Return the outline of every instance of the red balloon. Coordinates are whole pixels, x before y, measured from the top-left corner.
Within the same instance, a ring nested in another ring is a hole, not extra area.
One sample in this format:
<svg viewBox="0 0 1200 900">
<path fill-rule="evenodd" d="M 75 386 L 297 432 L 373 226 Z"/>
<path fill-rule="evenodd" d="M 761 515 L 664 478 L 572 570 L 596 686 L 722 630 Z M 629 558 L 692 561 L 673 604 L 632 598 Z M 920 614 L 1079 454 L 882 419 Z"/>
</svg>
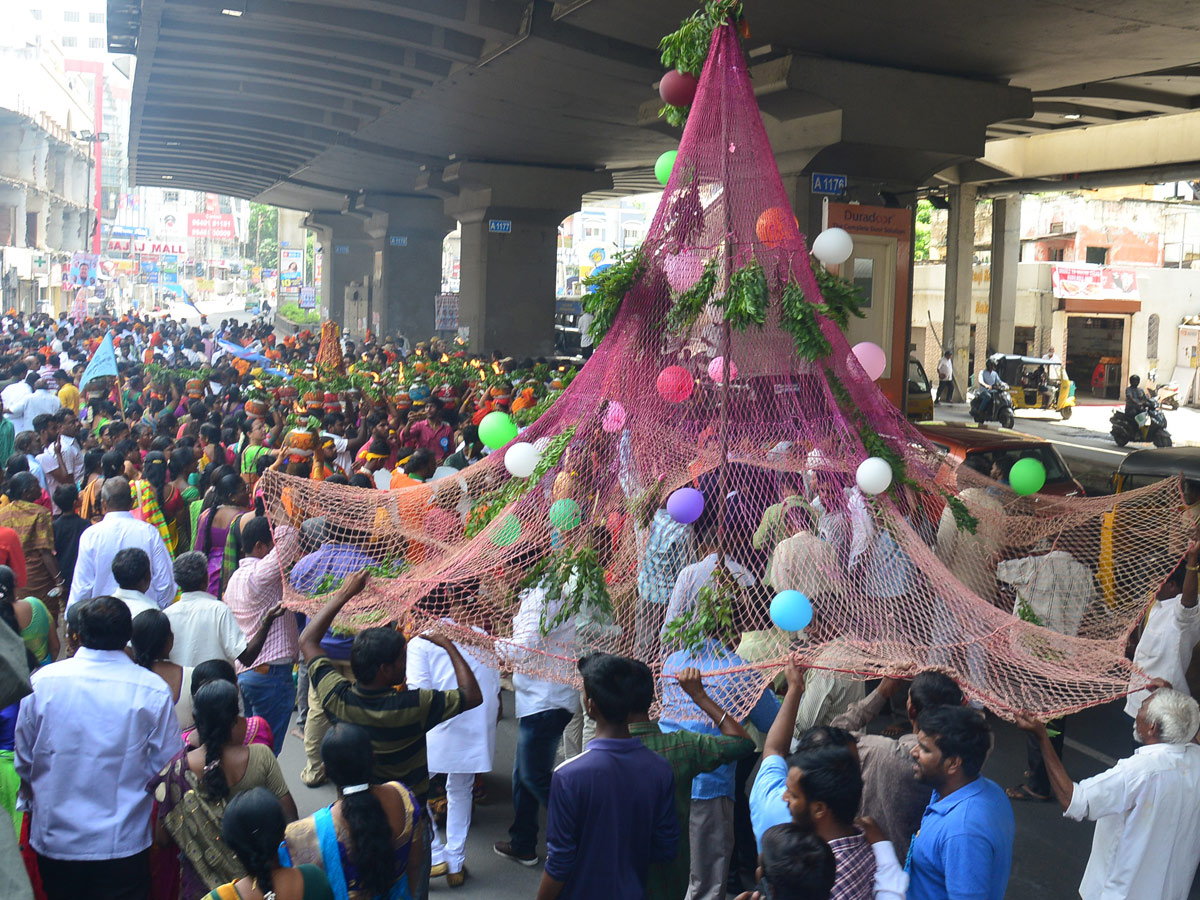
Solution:
<svg viewBox="0 0 1200 900">
<path fill-rule="evenodd" d="M 656 387 L 659 394 L 667 401 L 673 403 L 680 403 L 686 400 L 691 396 L 694 386 L 694 380 L 692 376 L 685 368 L 678 366 L 669 366 L 660 372 L 656 380 Z"/>
<path fill-rule="evenodd" d="M 677 107 L 689 107 L 693 101 L 698 83 L 696 76 L 676 70 L 672 70 L 664 75 L 660 81 L 659 86 L 660 95 L 664 102 Z"/>
<path fill-rule="evenodd" d="M 788 235 L 788 219 L 792 219 L 798 229 L 798 221 L 792 212 L 782 207 L 773 207 L 767 209 L 761 214 L 756 223 L 756 233 L 759 239 L 769 247 L 773 248 L 782 244 Z"/>
</svg>

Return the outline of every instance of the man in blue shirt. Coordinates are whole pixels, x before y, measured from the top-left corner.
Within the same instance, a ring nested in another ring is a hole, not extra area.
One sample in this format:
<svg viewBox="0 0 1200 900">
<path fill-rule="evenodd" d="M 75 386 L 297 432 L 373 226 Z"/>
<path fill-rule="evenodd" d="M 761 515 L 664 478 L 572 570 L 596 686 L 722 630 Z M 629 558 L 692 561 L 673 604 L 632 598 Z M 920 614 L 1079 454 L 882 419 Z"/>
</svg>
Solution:
<svg viewBox="0 0 1200 900">
<path fill-rule="evenodd" d="M 697 668 L 703 676 L 715 672 L 727 673 L 704 678 L 707 694 L 723 699 L 746 695 L 756 689 L 762 690 L 758 700 L 746 718 L 763 732 L 770 731 L 780 704 L 772 692 L 760 688 L 762 675 L 747 668 L 749 664 L 722 642 L 711 637 L 696 651 L 680 650 L 667 657 L 663 666 L 663 702 L 659 727 L 664 733 L 685 730 L 717 736 L 721 732 L 683 691 L 676 676 L 685 668 Z M 712 772 L 697 775 L 693 781 L 689 834 L 691 849 L 691 875 L 687 900 L 724 900 L 734 839 L 734 807 L 735 763 L 728 763 Z"/>
<path fill-rule="evenodd" d="M 990 748 L 991 734 L 983 714 L 968 707 L 942 706 L 924 710 L 918 718 L 918 741 L 911 753 L 917 780 L 933 788 L 933 795 L 911 844 L 907 868 L 910 877 L 909 900 L 1003 900 L 1011 869 L 1015 825 L 1011 804 L 1001 787 L 979 774 Z"/>
<path fill-rule="evenodd" d="M 674 804 L 674 775 L 669 763 L 631 735 L 627 724 L 638 676 L 629 659 L 596 652 L 579 661 L 587 715 L 596 722 L 596 736 L 583 753 L 559 765 L 552 776 L 547 823 L 547 858 L 536 900 L 643 898 L 649 864 L 673 859 L 678 849 L 679 827 Z"/>
</svg>

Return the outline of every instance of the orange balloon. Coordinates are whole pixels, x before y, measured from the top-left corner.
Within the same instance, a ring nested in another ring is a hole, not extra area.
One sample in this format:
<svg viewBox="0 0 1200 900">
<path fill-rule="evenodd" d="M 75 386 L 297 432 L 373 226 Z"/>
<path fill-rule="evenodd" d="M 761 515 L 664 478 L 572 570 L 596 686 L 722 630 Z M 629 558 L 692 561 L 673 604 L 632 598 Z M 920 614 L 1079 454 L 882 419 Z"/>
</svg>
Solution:
<svg viewBox="0 0 1200 900">
<path fill-rule="evenodd" d="M 772 248 L 780 246 L 788 235 L 787 219 L 791 218 L 798 229 L 798 220 L 790 211 L 782 207 L 771 207 L 764 211 L 759 217 L 756 223 L 756 234 L 763 243 Z"/>
</svg>

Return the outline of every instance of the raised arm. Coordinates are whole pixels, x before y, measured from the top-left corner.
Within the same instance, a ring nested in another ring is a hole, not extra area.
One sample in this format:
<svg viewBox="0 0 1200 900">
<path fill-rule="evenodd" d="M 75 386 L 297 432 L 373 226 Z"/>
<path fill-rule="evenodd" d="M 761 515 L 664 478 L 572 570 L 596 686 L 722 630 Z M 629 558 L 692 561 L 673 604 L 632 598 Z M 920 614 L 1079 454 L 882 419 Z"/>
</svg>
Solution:
<svg viewBox="0 0 1200 900">
<path fill-rule="evenodd" d="M 1197 588 L 1197 574 L 1200 569 L 1200 540 L 1192 542 L 1188 549 L 1185 559 L 1185 575 L 1182 587 L 1182 596 L 1181 603 L 1183 607 L 1194 608 L 1197 604 L 1198 597 Z"/>
<path fill-rule="evenodd" d="M 1052 790 L 1062 809 L 1066 811 L 1071 804 L 1074 792 L 1074 783 L 1068 774 L 1049 738 L 1046 724 L 1025 713 L 1017 713 L 1015 720 L 1018 727 L 1034 736 L 1038 742 Z"/>
<path fill-rule="evenodd" d="M 264 615 L 259 627 L 242 653 L 238 655 L 237 661 L 245 666 L 250 666 L 258 657 L 274 622 L 288 611 L 280 605 L 275 605 Z"/>
<path fill-rule="evenodd" d="M 770 756 L 787 756 L 790 752 L 792 739 L 800 703 L 804 690 L 804 672 L 792 662 L 789 662 L 785 670 L 787 690 L 775 719 L 766 737 L 763 752 L 764 759 Z"/>
<path fill-rule="evenodd" d="M 423 634 L 418 637 L 429 641 L 447 652 L 451 661 L 459 688 L 463 691 L 465 700 L 463 709 L 472 709 L 481 705 L 483 701 L 483 695 L 476 678 L 470 667 L 452 640 L 441 634 Z"/>
<path fill-rule="evenodd" d="M 309 622 L 299 637 L 299 649 L 305 662 L 309 662 L 319 656 L 324 655 L 319 643 L 329 629 L 337 615 L 348 601 L 363 590 L 367 575 L 364 569 L 349 575 L 334 594 Z"/>
<path fill-rule="evenodd" d="M 731 716 L 709 697 L 703 687 L 700 670 L 693 668 L 686 668 L 677 673 L 680 687 L 710 718 L 722 734 L 727 736 L 750 739 L 749 735 L 740 722 Z"/>
</svg>

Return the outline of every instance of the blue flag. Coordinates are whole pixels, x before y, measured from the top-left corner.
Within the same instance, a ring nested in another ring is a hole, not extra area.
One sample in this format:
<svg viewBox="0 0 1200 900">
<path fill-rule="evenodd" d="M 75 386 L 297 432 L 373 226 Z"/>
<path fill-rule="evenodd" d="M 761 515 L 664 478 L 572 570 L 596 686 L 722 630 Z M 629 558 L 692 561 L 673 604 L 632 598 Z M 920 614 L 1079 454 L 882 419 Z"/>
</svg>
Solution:
<svg viewBox="0 0 1200 900">
<path fill-rule="evenodd" d="M 79 386 L 81 392 L 91 380 L 107 376 L 117 376 L 118 372 L 112 335 L 110 331 L 105 336 L 101 344 L 94 353 L 83 374 Z"/>
</svg>

